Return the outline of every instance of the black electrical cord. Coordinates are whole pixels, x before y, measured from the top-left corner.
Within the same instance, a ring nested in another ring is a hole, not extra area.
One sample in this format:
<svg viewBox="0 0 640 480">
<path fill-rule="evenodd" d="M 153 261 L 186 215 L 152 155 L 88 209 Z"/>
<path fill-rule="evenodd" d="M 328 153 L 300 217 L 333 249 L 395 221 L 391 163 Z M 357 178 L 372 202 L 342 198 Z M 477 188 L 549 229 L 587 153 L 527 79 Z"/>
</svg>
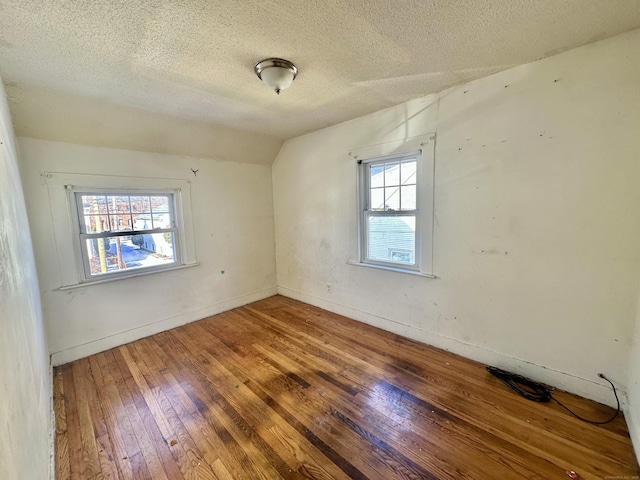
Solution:
<svg viewBox="0 0 640 480">
<path fill-rule="evenodd" d="M 613 383 L 601 373 L 597 374 L 611 385 L 617 404 L 617 409 L 614 415 L 609 419 L 605 421 L 593 421 L 580 416 L 571 410 L 557 399 L 552 396 L 551 390 L 544 385 L 517 374 L 505 371 L 495 367 L 489 366 L 486 368 L 489 373 L 497 378 L 510 388 L 529 400 L 539 402 L 548 402 L 552 400 L 559 404 L 563 408 L 577 418 L 588 423 L 599 425 L 612 422 L 618 415 L 620 411 L 620 404 L 616 389 Z"/>
</svg>

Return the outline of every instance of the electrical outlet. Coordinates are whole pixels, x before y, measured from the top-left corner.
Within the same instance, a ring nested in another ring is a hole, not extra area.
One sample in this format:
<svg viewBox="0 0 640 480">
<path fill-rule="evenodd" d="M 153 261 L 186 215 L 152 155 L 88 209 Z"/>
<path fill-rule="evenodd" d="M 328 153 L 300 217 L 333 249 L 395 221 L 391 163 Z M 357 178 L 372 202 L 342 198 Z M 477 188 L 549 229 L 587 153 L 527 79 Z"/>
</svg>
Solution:
<svg viewBox="0 0 640 480">
<path fill-rule="evenodd" d="M 327 283 L 326 285 L 326 289 L 327 293 L 331 293 L 332 289 L 332 287 L 330 283 Z"/>
</svg>

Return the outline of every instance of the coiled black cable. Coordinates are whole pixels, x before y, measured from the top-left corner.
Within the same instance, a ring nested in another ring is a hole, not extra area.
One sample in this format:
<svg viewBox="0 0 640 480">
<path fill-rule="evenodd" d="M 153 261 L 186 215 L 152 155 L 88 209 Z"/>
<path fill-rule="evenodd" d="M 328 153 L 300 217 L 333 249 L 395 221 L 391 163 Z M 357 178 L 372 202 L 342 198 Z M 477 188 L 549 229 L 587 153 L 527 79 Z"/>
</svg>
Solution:
<svg viewBox="0 0 640 480">
<path fill-rule="evenodd" d="M 597 375 L 604 379 L 611 385 L 617 404 L 617 409 L 614 415 L 610 419 L 603 421 L 593 421 L 580 416 L 571 410 L 557 399 L 552 396 L 551 390 L 544 385 L 529 379 L 521 375 L 505 371 L 495 367 L 489 366 L 486 368 L 489 373 L 497 378 L 510 388 L 522 396 L 532 401 L 541 402 L 548 402 L 552 400 L 559 404 L 563 408 L 577 418 L 588 423 L 599 425 L 612 422 L 618 415 L 620 411 L 620 402 L 614 384 L 601 373 Z"/>
</svg>

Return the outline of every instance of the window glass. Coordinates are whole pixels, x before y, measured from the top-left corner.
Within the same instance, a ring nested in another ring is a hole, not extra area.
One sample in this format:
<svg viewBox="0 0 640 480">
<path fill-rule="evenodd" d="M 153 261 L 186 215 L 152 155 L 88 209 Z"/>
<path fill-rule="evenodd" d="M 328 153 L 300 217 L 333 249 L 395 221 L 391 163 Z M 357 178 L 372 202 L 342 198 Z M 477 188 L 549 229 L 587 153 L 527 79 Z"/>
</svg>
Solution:
<svg viewBox="0 0 640 480">
<path fill-rule="evenodd" d="M 399 185 L 400 177 L 400 166 L 399 162 L 391 162 L 389 163 L 385 163 L 385 186 L 395 186 Z"/>
<path fill-rule="evenodd" d="M 370 179 L 369 183 L 371 188 L 382 187 L 384 186 L 384 164 L 372 165 L 370 169 Z"/>
<path fill-rule="evenodd" d="M 416 197 L 417 189 L 416 185 L 409 185 L 400 187 L 402 202 L 400 210 L 416 210 L 417 205 L 416 202 Z"/>
<path fill-rule="evenodd" d="M 171 232 L 162 233 L 126 236 L 94 238 L 86 240 L 87 259 L 91 275 L 102 275 L 125 270 L 131 270 L 164 265 L 175 263 L 175 256 L 173 246 L 175 235 Z"/>
<path fill-rule="evenodd" d="M 151 194 L 145 195 L 76 193 L 76 201 L 78 208 L 83 261 L 88 277 L 109 275 L 127 270 L 158 268 L 178 262 L 175 246 L 177 232 L 173 215 L 173 194 Z"/>
<path fill-rule="evenodd" d="M 149 196 L 131 196 L 130 199 L 131 209 L 132 213 L 150 213 L 151 209 L 150 198 Z"/>
<path fill-rule="evenodd" d="M 150 199 L 151 207 L 151 211 L 155 213 L 164 212 L 169 212 L 169 200 L 168 196 L 151 196 Z"/>
<path fill-rule="evenodd" d="M 367 246 L 368 258 L 372 260 L 405 264 L 410 264 L 414 263 L 415 253 L 415 234 L 416 224 L 414 216 L 397 216 L 370 216 L 367 227 L 367 237 L 368 241 Z"/>
<path fill-rule="evenodd" d="M 415 160 L 408 161 L 402 162 L 401 167 L 401 185 L 416 184 L 416 178 L 417 164 Z"/>
<path fill-rule="evenodd" d="M 361 241 L 363 256 L 362 261 L 368 263 L 397 266 L 414 270 L 418 268 L 417 261 L 418 256 L 417 247 L 417 199 L 418 189 L 417 176 L 419 155 L 409 154 L 404 157 L 376 160 L 361 163 L 364 175 L 361 187 L 361 202 L 364 207 L 361 235 Z"/>
<path fill-rule="evenodd" d="M 416 183 L 417 159 L 413 157 L 407 160 L 370 163 L 368 167 L 369 210 L 395 211 L 416 209 Z"/>
</svg>

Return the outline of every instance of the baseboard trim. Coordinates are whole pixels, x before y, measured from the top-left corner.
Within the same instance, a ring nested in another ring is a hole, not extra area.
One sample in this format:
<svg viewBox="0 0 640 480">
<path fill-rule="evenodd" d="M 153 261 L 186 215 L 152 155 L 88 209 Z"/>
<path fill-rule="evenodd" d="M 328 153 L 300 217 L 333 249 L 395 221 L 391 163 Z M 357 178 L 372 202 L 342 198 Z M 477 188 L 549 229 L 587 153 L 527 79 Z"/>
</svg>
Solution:
<svg viewBox="0 0 640 480">
<path fill-rule="evenodd" d="M 627 422 L 628 429 L 632 442 L 638 463 L 640 463 L 640 418 L 636 415 L 632 405 L 631 406 L 628 402 L 624 409 L 626 424 Z"/>
<path fill-rule="evenodd" d="M 499 352 L 465 342 L 433 332 L 402 323 L 334 302 L 285 287 L 278 286 L 278 294 L 310 304 L 324 309 L 362 322 L 462 356 L 488 365 L 492 365 L 524 376 L 615 408 L 616 404 L 609 385 L 604 385 L 592 380 L 556 370 Z M 621 403 L 626 405 L 626 393 L 622 390 L 617 390 Z"/>
<path fill-rule="evenodd" d="M 237 297 L 169 318 L 150 323 L 130 330 L 98 339 L 60 351 L 54 352 L 51 356 L 53 366 L 57 366 L 107 350 L 145 337 L 196 321 L 206 318 L 210 316 L 260 300 L 277 294 L 277 286 Z"/>
</svg>

